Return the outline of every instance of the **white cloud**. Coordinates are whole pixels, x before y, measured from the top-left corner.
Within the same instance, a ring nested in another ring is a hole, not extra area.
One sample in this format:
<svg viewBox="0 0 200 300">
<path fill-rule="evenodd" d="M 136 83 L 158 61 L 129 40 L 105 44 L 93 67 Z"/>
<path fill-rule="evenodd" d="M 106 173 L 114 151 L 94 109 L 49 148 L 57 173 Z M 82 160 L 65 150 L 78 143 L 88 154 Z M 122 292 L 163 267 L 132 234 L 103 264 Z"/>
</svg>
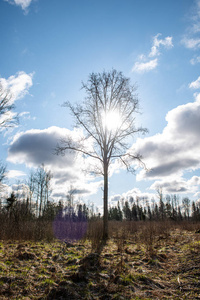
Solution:
<svg viewBox="0 0 200 300">
<path fill-rule="evenodd" d="M 120 203 L 125 201 L 129 201 L 133 199 L 134 202 L 139 201 L 140 204 L 146 204 L 145 202 L 150 200 L 156 197 L 155 193 L 153 193 L 141 192 L 141 190 L 137 188 L 135 188 L 121 194 L 112 195 L 109 199 L 109 202 L 111 206 L 116 206 L 118 201 L 120 202 Z"/>
<path fill-rule="evenodd" d="M 192 38 L 184 37 L 182 40 L 183 45 L 187 48 L 190 49 L 198 49 L 200 46 L 200 39 L 198 38 Z"/>
<path fill-rule="evenodd" d="M 23 71 L 21 71 L 14 75 L 10 76 L 8 79 L 2 78 L 0 78 L 0 83 L 5 91 L 8 89 L 11 95 L 11 101 L 14 102 L 14 101 L 24 97 L 28 92 L 29 88 L 33 85 L 32 80 L 34 74 L 32 73 L 28 74 Z"/>
<path fill-rule="evenodd" d="M 20 182 L 16 184 L 13 184 L 12 187 L 12 191 L 14 191 L 14 193 L 18 200 L 22 200 L 23 202 L 23 200 L 28 198 L 29 196 L 30 191 L 29 186 L 24 183 L 20 183 Z"/>
<path fill-rule="evenodd" d="M 151 48 L 151 50 L 148 56 L 141 54 L 138 59 L 138 61 L 136 61 L 132 69 L 132 72 L 136 72 L 140 73 L 150 71 L 154 69 L 158 66 L 158 57 L 160 54 L 160 47 L 162 46 L 167 49 L 173 48 L 172 37 L 169 37 L 169 36 L 163 39 L 161 39 L 158 37 L 162 35 L 160 33 L 153 37 L 153 45 Z M 155 59 L 149 59 L 153 57 L 155 57 Z"/>
<path fill-rule="evenodd" d="M 18 115 L 21 117 L 23 117 L 27 119 L 30 119 L 30 112 L 22 112 Z"/>
<path fill-rule="evenodd" d="M 156 181 L 151 185 L 150 189 L 157 190 L 161 188 L 162 189 L 164 193 L 170 193 L 174 194 L 179 193 L 193 193 L 193 194 L 197 192 L 199 188 L 200 178 L 200 177 L 194 176 L 189 180 L 185 180 L 184 178 L 180 177 L 170 179 L 164 179 Z"/>
<path fill-rule="evenodd" d="M 173 37 L 169 37 L 169 36 L 163 39 L 159 39 L 158 37 L 162 34 L 157 34 L 153 39 L 153 45 L 151 49 L 151 51 L 149 55 L 149 57 L 152 57 L 160 55 L 160 54 L 159 50 L 160 46 L 164 46 L 164 47 L 169 49 L 173 47 L 172 38 Z"/>
<path fill-rule="evenodd" d="M 75 130 L 72 132 L 68 129 L 56 127 L 51 127 L 43 130 L 34 129 L 23 132 L 16 134 L 10 146 L 8 153 L 8 160 L 14 163 L 24 163 L 30 167 L 37 167 L 43 163 L 50 166 L 53 164 L 62 169 L 66 167 L 66 165 L 70 166 L 73 165 L 74 154 L 70 154 L 67 158 L 64 156 L 59 156 L 52 154 L 55 148 L 60 139 L 65 137 L 69 135 L 75 138 L 80 134 Z"/>
<path fill-rule="evenodd" d="M 32 1 L 33 0 L 3 0 L 11 4 L 14 4 L 18 6 L 22 6 L 20 7 L 26 12 Z"/>
<path fill-rule="evenodd" d="M 200 40 L 199 36 L 200 28 L 200 3 L 199 1 L 195 1 L 192 12 L 189 17 L 190 23 L 186 30 L 186 32 L 181 42 L 185 47 L 189 49 L 196 50 L 200 48 Z"/>
<path fill-rule="evenodd" d="M 6 177 L 9 178 L 17 178 L 22 176 L 26 176 L 27 175 L 23 172 L 18 170 L 10 170 L 6 173 Z"/>
<path fill-rule="evenodd" d="M 200 56 L 199 56 L 192 58 L 190 61 L 190 62 L 192 65 L 196 65 L 196 64 L 200 63 Z"/>
<path fill-rule="evenodd" d="M 155 194 L 145 192 L 141 192 L 140 189 L 136 188 L 133 189 L 128 191 L 122 194 L 122 196 L 124 199 L 129 201 L 132 197 L 134 200 L 134 201 L 138 200 L 143 202 L 144 201 L 149 200 L 153 198 Z"/>
<path fill-rule="evenodd" d="M 196 185 L 196 186 L 200 185 L 200 177 L 196 176 L 193 176 L 188 182 L 189 185 L 191 186 Z"/>
<path fill-rule="evenodd" d="M 122 195 L 120 194 L 115 194 L 117 195 L 112 195 L 109 199 L 109 201 L 112 207 L 113 203 L 115 206 L 117 202 L 120 201 L 121 197 L 122 199 Z"/>
<path fill-rule="evenodd" d="M 200 87 L 200 75 L 197 80 L 192 82 L 189 84 L 189 88 L 194 89 L 199 89 Z"/>
<path fill-rule="evenodd" d="M 50 170 L 53 174 L 52 185 L 53 183 L 53 191 L 54 196 L 65 196 L 71 185 L 73 185 L 77 191 L 76 195 L 80 197 L 80 195 L 85 196 L 96 193 L 97 189 L 102 185 L 102 180 L 94 181 L 94 177 L 89 174 L 84 172 L 84 170 L 88 170 L 91 163 L 92 163 L 90 159 L 85 159 L 80 155 L 70 152 L 63 156 L 54 155 L 55 148 L 60 140 L 68 136 L 75 141 L 80 138 L 81 133 L 79 130 L 75 129 L 71 131 L 67 129 L 54 126 L 43 130 L 34 130 L 34 129 L 19 133 L 14 138 L 10 146 L 8 153 L 8 161 L 17 164 L 26 164 L 27 167 L 32 168 L 32 167 L 36 168 L 44 163 L 45 169 Z M 88 141 L 88 147 L 90 146 Z"/>
<path fill-rule="evenodd" d="M 199 206 L 200 209 L 200 207 L 200 192 L 197 192 L 194 196 L 198 198 L 199 198 L 199 199 L 197 199 L 195 203 L 197 203 L 195 204 Z"/>
<path fill-rule="evenodd" d="M 133 146 L 136 152 L 140 152 L 146 164 L 150 171 L 146 173 L 143 169 L 137 176 L 137 180 L 148 179 L 161 180 L 164 178 L 171 181 L 173 175 L 173 180 L 182 176 L 187 171 L 195 170 L 200 168 L 200 125 L 200 97 L 196 97 L 196 101 L 179 106 L 167 113 L 166 120 L 168 123 L 162 133 L 142 139 L 138 139 Z"/>
<path fill-rule="evenodd" d="M 150 71 L 156 68 L 158 64 L 158 62 L 157 57 L 156 59 L 148 61 L 149 62 L 136 62 L 133 67 L 132 69 L 133 73 L 134 71 L 137 72 L 143 72 Z"/>
<path fill-rule="evenodd" d="M 19 115 L 19 117 L 24 119 L 25 120 L 36 120 L 36 117 L 31 117 L 31 116 L 30 112 L 28 112 L 24 111 L 26 112 L 21 112 Z"/>
<path fill-rule="evenodd" d="M 5 184 L 1 184 L 0 194 L 0 198 L 3 199 L 5 199 L 9 197 L 12 191 L 12 189 L 9 185 Z"/>
<path fill-rule="evenodd" d="M 193 8 L 193 11 L 191 17 L 192 24 L 190 30 L 192 33 L 197 34 L 200 32 L 200 2 L 199 0 L 195 0 L 195 4 Z"/>
<path fill-rule="evenodd" d="M 173 194 L 181 194 L 179 193 L 186 194 L 193 194 L 195 198 L 199 192 L 200 194 L 200 177 L 196 176 L 194 176 L 190 179 L 189 180 L 185 179 L 181 176 L 180 177 L 175 175 L 167 178 L 163 178 L 162 180 L 158 180 L 153 183 L 150 188 L 150 189 L 155 190 L 157 190 L 161 188 L 164 193 Z"/>
</svg>

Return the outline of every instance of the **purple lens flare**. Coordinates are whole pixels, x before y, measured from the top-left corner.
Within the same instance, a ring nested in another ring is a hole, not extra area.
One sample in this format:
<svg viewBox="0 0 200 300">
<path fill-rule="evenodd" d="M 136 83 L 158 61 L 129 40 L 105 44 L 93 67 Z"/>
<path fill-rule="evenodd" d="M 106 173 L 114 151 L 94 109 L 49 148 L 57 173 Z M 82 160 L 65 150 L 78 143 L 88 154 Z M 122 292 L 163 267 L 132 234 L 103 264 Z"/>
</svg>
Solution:
<svg viewBox="0 0 200 300">
<path fill-rule="evenodd" d="M 62 241 L 71 242 L 75 242 L 82 239 L 86 233 L 87 231 L 87 226 L 88 224 L 87 219 L 84 214 L 84 213 L 80 212 L 82 213 L 75 214 L 73 208 L 68 207 L 61 210 L 56 217 L 53 223 L 53 230 L 55 237 L 61 240 Z"/>
</svg>

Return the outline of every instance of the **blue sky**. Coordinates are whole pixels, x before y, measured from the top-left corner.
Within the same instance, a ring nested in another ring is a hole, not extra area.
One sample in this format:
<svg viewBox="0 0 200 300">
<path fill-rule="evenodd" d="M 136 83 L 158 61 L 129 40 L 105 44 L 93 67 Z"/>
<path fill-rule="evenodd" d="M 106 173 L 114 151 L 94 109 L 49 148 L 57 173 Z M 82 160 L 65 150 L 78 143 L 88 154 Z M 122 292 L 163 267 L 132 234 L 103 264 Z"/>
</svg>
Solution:
<svg viewBox="0 0 200 300">
<path fill-rule="evenodd" d="M 86 81 L 90 73 L 108 71 L 115 68 L 137 84 L 141 110 L 136 123 L 148 128 L 149 134 L 141 137 L 136 136 L 132 146 L 142 154 L 147 165 L 152 171 L 147 174 L 138 168 L 135 176 L 128 173 L 123 169 L 113 165 L 109 188 L 110 200 L 114 203 L 120 196 L 127 197 L 133 195 L 153 197 L 160 186 L 164 193 L 186 195 L 195 200 L 200 197 L 200 141 L 200 73 L 200 1 L 184 0 L 169 1 L 151 0 L 109 0 L 105 1 L 85 0 L 70 1 L 64 0 L 0 0 L 0 35 L 1 39 L 0 56 L 0 82 L 4 88 L 9 88 L 13 96 L 12 100 L 16 106 L 15 111 L 20 114 L 20 124 L 15 128 L 8 131 L 2 130 L 0 137 L 2 145 L 0 149 L 1 159 L 7 163 L 8 175 L 11 184 L 24 180 L 32 169 L 44 163 L 53 173 L 53 195 L 56 200 L 64 196 L 72 184 L 79 192 L 78 197 L 92 201 L 99 207 L 102 203 L 102 178 L 94 178 L 82 172 L 80 166 L 88 164 L 79 157 L 76 161 L 71 154 L 63 158 L 52 156 L 52 149 L 60 137 L 70 134 L 75 137 L 77 133 L 73 127 L 73 121 L 68 110 L 60 106 L 64 101 L 79 102 L 84 99 L 84 93 L 81 89 L 81 81 Z"/>
</svg>

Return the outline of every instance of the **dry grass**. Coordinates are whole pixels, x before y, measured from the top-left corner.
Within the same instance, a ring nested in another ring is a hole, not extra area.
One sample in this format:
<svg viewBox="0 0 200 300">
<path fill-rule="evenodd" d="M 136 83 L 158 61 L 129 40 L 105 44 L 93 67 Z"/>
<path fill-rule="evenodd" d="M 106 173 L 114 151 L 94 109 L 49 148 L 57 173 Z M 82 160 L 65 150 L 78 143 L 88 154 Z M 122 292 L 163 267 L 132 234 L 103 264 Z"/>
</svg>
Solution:
<svg viewBox="0 0 200 300">
<path fill-rule="evenodd" d="M 132 223 L 128 222 L 110 223 L 110 233 L 111 237 L 105 245 L 101 243 L 101 222 L 96 222 L 89 225 L 88 237 L 70 246 L 58 241 L 47 242 L 43 241 L 38 242 L 30 241 L 2 240 L 0 244 L 0 299 L 72 299 L 175 299 L 200 299 L 199 267 L 200 263 L 200 241 L 199 224 L 184 224 L 144 222 Z"/>
<path fill-rule="evenodd" d="M 51 222 L 44 220 L 25 220 L 19 221 L 12 218 L 12 219 L 5 218 L 0 218 L 0 240 L 30 240 L 34 241 L 47 240 L 53 240 L 54 236 L 53 233 L 52 222 Z"/>
</svg>

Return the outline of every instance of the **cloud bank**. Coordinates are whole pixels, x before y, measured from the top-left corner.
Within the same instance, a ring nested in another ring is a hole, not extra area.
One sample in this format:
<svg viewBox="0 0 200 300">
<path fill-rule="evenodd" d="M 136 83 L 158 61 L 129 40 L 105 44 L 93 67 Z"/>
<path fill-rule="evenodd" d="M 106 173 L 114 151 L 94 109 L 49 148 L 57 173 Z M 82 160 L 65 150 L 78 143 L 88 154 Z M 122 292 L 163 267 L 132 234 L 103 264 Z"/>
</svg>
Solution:
<svg viewBox="0 0 200 300">
<path fill-rule="evenodd" d="M 71 131 L 67 129 L 54 126 L 43 130 L 39 130 L 34 129 L 19 133 L 14 138 L 8 151 L 8 156 L 7 160 L 15 164 L 24 164 L 30 168 L 36 168 L 43 164 L 47 170 L 50 170 L 53 174 L 53 185 L 54 195 L 58 197 L 65 196 L 71 185 L 73 185 L 77 191 L 76 195 L 89 195 L 97 192 L 98 188 L 102 185 L 102 181 L 93 182 L 94 178 L 89 174 L 85 173 L 84 170 L 87 170 L 90 163 L 90 161 L 82 158 L 82 156 L 70 151 L 63 156 L 54 155 L 55 149 L 59 141 L 67 136 L 75 140 L 79 139 L 81 133 L 79 130 L 75 129 Z"/>
<path fill-rule="evenodd" d="M 192 193 L 196 197 L 198 194 L 200 182 L 200 177 L 196 176 L 193 176 L 191 179 L 187 180 L 181 177 L 180 178 L 164 179 L 156 181 L 151 185 L 150 189 L 155 190 L 157 190 L 161 188 L 163 191 L 171 194 L 182 193 Z"/>
<path fill-rule="evenodd" d="M 196 93 L 195 95 L 195 101 L 179 106 L 168 112 L 166 116 L 167 124 L 162 133 L 142 139 L 140 137 L 132 147 L 143 156 L 143 159 L 149 169 L 149 173 L 142 170 L 137 174 L 137 180 L 156 180 L 151 186 L 151 189 L 158 189 L 158 187 L 163 187 L 168 193 L 189 192 L 194 193 L 198 192 L 199 186 L 199 177 L 194 177 L 190 180 L 184 179 L 183 176 L 188 172 L 194 171 L 200 169 L 200 129 L 200 94 Z M 196 81 L 190 83 L 189 87 L 192 89 L 200 89 L 200 76 Z"/>
<path fill-rule="evenodd" d="M 147 165 L 151 170 L 147 173 L 141 171 L 137 179 L 147 178 L 150 179 L 154 179 L 176 175 L 182 175 L 185 170 L 197 170 L 200 166 L 200 155 L 199 151 L 200 145 L 200 97 L 197 97 L 195 102 L 188 103 L 184 105 L 181 105 L 170 111 L 168 113 L 166 117 L 167 124 L 162 133 L 143 139 L 139 139 L 134 146 L 142 155 Z"/>
</svg>

